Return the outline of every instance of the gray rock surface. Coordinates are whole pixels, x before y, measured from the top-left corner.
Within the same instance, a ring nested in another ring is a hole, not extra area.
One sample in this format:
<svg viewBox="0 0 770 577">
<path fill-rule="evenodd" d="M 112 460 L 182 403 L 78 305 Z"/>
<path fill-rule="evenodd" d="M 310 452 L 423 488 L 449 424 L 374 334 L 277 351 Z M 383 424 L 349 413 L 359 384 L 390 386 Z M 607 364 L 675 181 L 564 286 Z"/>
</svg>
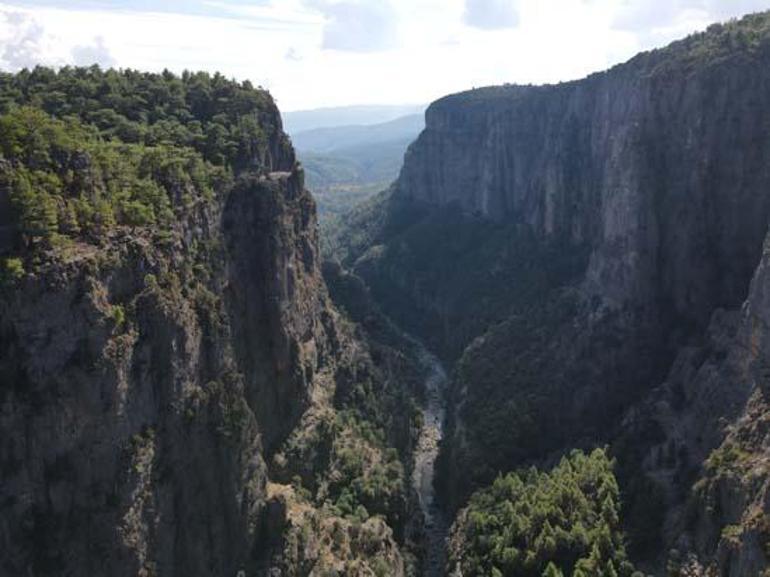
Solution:
<svg viewBox="0 0 770 577">
<path fill-rule="evenodd" d="M 267 459 L 298 421 L 313 392 L 317 370 L 333 361 L 335 325 L 318 264 L 314 203 L 292 158 L 277 144 L 264 172 L 238 178 L 231 190 L 218 190 L 216 199 L 187 211 L 168 237 L 160 240 L 150 231 L 120 230 L 97 247 L 77 243 L 63 255 L 54 255 L 13 287 L 4 287 L 0 309 L 0 575 L 230 575 L 247 568 L 265 538 L 259 532 L 267 490 Z"/>
</svg>

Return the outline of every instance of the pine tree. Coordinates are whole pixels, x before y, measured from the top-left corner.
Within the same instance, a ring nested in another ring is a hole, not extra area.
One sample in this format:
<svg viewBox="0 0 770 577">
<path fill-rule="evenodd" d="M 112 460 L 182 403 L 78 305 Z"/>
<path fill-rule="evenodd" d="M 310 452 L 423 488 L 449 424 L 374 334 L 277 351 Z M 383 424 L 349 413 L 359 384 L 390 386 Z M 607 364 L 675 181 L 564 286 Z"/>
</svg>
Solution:
<svg viewBox="0 0 770 577">
<path fill-rule="evenodd" d="M 549 562 L 546 568 L 542 574 L 542 577 L 563 577 L 563 573 L 553 562 Z"/>
<path fill-rule="evenodd" d="M 618 574 L 615 568 L 613 561 L 611 559 L 607 561 L 603 574 L 603 577 L 618 577 Z"/>
<path fill-rule="evenodd" d="M 615 503 L 611 495 L 607 494 L 602 504 L 602 516 L 605 522 L 611 527 L 616 527 L 619 523 L 618 511 Z"/>
</svg>

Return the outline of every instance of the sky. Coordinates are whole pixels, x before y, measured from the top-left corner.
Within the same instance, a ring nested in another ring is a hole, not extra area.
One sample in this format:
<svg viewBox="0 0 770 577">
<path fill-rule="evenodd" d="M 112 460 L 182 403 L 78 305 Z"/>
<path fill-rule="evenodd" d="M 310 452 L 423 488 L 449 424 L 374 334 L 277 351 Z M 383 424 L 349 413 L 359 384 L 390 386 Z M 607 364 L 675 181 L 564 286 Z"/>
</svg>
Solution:
<svg viewBox="0 0 770 577">
<path fill-rule="evenodd" d="M 59 66 L 70 64 L 180 72 L 186 69 L 215 71 L 268 88 L 284 111 L 356 104 L 424 104 L 447 94 L 480 86 L 507 83 L 549 83 L 576 79 L 631 58 L 638 51 L 659 47 L 715 22 L 770 8 L 770 0 L 185 0 L 0 0 L 0 69 L 11 71 L 40 64 Z"/>
</svg>

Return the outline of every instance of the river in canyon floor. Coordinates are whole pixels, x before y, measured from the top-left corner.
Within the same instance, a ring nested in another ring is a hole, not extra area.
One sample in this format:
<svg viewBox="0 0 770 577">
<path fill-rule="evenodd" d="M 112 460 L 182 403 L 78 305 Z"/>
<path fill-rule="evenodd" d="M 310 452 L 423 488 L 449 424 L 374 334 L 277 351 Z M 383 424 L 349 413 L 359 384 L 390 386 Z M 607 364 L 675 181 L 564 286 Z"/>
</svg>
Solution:
<svg viewBox="0 0 770 577">
<path fill-rule="evenodd" d="M 446 409 L 446 398 L 447 376 L 443 366 L 439 359 L 418 342 L 414 342 L 421 362 L 426 371 L 425 386 L 425 399 L 422 407 L 423 425 L 414 455 L 414 466 L 412 476 L 412 485 L 418 496 L 420 508 L 424 518 L 424 547 L 425 552 L 421 572 L 424 577 L 443 577 L 446 553 L 446 542 L 449 530 L 449 523 L 436 498 L 434 483 L 435 464 L 444 430 L 444 424 Z"/>
</svg>

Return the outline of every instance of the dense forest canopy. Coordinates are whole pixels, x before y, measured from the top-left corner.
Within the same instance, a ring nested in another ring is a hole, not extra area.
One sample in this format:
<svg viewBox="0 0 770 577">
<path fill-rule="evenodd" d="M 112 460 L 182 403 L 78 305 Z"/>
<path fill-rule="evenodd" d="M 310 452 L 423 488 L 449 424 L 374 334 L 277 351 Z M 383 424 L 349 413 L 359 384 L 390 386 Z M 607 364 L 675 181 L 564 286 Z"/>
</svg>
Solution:
<svg viewBox="0 0 770 577">
<path fill-rule="evenodd" d="M 465 545 L 459 558 L 454 559 L 465 575 L 555 577 L 564 575 L 576 577 L 607 577 L 630 576 L 635 571 L 627 558 L 620 524 L 619 489 L 613 471 L 613 463 L 602 448 L 587 454 L 575 450 L 548 473 L 532 469 L 499 477 L 492 486 L 473 495 L 464 518 L 458 525 L 459 537 Z"/>
<path fill-rule="evenodd" d="M 184 72 L 180 77 L 166 71 L 159 74 L 138 72 L 133 70 L 101 70 L 97 65 L 89 68 L 64 67 L 57 71 L 42 67 L 13 74 L 0 73 L 0 113 L 7 113 L 15 106 L 34 106 L 57 118 L 76 116 L 84 123 L 95 126 L 105 139 L 153 146 L 163 144 L 193 148 L 211 163 L 242 168 L 254 163 L 259 157 L 260 147 L 266 146 L 268 134 L 281 128 L 274 125 L 275 105 L 270 95 L 247 81 L 240 83 L 216 74 Z"/>
<path fill-rule="evenodd" d="M 24 274 L 23 258 L 33 248 L 56 248 L 73 239 L 96 243 L 117 226 L 153 226 L 156 232 L 170 228 L 177 212 L 191 209 L 199 201 L 207 202 L 237 171 L 266 169 L 271 161 L 269 142 L 277 133 L 284 149 L 277 153 L 291 157 L 289 140 L 282 135 L 273 99 L 264 90 L 206 73 L 154 74 L 125 70 L 103 71 L 96 66 L 88 68 L 63 68 L 58 71 L 41 67 L 12 74 L 0 74 L 0 204 L 11 208 L 0 220 L 0 253 L 6 254 L 3 265 L 4 276 Z"/>
</svg>

